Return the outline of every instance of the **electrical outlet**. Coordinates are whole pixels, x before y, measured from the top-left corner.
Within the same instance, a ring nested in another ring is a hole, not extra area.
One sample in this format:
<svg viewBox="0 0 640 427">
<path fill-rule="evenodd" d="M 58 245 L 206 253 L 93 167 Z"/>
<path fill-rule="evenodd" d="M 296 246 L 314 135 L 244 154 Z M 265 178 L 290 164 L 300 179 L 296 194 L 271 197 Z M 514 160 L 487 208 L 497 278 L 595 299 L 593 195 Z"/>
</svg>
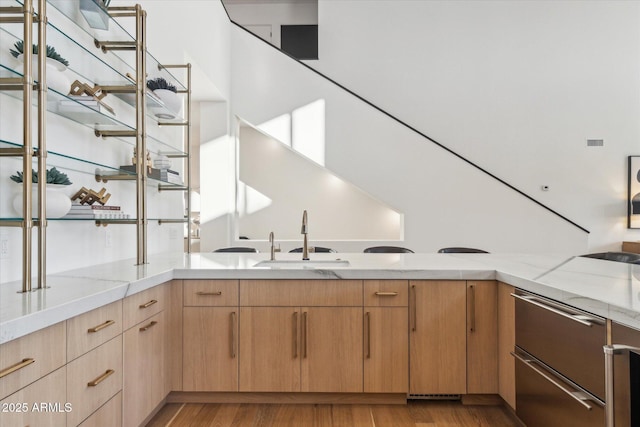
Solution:
<svg viewBox="0 0 640 427">
<path fill-rule="evenodd" d="M 0 236 L 0 259 L 4 259 L 9 258 L 10 251 L 9 250 L 9 243 L 8 238 L 4 236 Z"/>
<path fill-rule="evenodd" d="M 169 238 L 173 240 L 178 238 L 178 232 L 176 228 L 174 227 L 173 227 L 169 229 Z"/>
<path fill-rule="evenodd" d="M 107 229 L 105 229 L 105 248 L 111 248 L 112 246 L 112 234 L 111 230 Z"/>
</svg>

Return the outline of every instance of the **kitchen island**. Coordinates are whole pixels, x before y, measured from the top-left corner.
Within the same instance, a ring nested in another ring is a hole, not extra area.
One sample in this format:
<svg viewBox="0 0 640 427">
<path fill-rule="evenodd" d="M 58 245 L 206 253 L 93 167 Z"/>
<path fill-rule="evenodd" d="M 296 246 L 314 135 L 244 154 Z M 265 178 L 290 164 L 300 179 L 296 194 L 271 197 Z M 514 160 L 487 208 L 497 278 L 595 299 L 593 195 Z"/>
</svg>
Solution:
<svg viewBox="0 0 640 427">
<path fill-rule="evenodd" d="M 592 314 L 625 326 L 640 328 L 640 266 L 587 258 L 546 255 L 488 254 L 311 254 L 311 262 L 301 262 L 299 254 L 276 254 L 279 262 L 269 263 L 267 253 L 206 253 L 153 255 L 148 264 L 136 267 L 131 259 L 47 276 L 49 288 L 20 295 L 17 283 L 2 284 L 0 293 L 0 404 L 55 400 L 62 383 L 67 385 L 66 401 L 73 410 L 14 416 L 16 425 L 52 423 L 75 426 L 86 420 L 103 425 L 141 425 L 166 402 L 195 402 L 404 403 L 409 398 L 460 398 L 469 403 L 488 400 L 516 407 L 514 359 L 510 355 L 515 346 L 514 299 L 510 295 L 517 289 L 581 310 L 580 319 Z M 603 333 L 594 349 L 600 352 L 606 338 Z"/>
</svg>

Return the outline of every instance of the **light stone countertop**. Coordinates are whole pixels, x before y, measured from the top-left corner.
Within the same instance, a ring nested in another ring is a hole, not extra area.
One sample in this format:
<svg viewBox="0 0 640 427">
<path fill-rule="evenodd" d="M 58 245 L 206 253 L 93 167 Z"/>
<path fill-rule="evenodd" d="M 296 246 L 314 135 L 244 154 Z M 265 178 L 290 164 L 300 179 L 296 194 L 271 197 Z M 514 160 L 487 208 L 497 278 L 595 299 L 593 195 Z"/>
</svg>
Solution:
<svg viewBox="0 0 640 427">
<path fill-rule="evenodd" d="M 311 254 L 312 260 L 348 260 L 351 265 L 344 267 L 300 268 L 282 268 L 254 267 L 256 263 L 268 259 L 269 253 L 204 253 L 186 254 L 178 253 L 149 256 L 149 264 L 136 266 L 134 260 L 125 260 L 49 275 L 47 279 L 48 288 L 24 294 L 16 292 L 22 288 L 19 282 L 0 284 L 0 344 L 25 335 L 173 279 L 355 279 L 498 280 L 636 328 L 640 329 L 640 265 L 636 265 L 569 256 L 518 254 L 374 254 L 352 253 L 330 254 L 321 253 Z M 302 254 L 277 253 L 277 260 L 298 260 Z"/>
</svg>

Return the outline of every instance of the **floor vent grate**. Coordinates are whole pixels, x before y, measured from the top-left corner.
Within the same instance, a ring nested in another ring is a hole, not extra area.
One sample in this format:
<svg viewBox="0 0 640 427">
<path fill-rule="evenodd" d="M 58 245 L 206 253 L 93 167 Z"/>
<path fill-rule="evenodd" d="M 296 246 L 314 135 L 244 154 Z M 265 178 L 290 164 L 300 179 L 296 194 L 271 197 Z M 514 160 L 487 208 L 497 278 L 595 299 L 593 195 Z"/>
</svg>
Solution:
<svg viewBox="0 0 640 427">
<path fill-rule="evenodd" d="M 409 394 L 407 399 L 438 400 L 460 400 L 462 395 L 457 394 Z"/>
</svg>

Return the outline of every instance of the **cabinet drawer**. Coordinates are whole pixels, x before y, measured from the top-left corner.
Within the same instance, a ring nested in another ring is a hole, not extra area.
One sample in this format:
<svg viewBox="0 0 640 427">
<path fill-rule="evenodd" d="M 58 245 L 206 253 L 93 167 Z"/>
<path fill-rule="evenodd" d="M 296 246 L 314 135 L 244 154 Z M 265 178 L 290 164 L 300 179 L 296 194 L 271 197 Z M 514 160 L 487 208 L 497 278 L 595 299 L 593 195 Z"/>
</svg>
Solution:
<svg viewBox="0 0 640 427">
<path fill-rule="evenodd" d="M 122 392 L 119 392 L 105 404 L 82 423 L 79 427 L 122 427 Z"/>
<path fill-rule="evenodd" d="M 241 280 L 240 285 L 240 305 L 245 306 L 362 306 L 362 280 Z"/>
<path fill-rule="evenodd" d="M 395 306 L 404 307 L 408 306 L 408 281 L 398 280 L 364 280 L 364 306 Z"/>
<path fill-rule="evenodd" d="M 184 280 L 184 306 L 238 306 L 238 287 L 239 285 L 237 280 Z"/>
<path fill-rule="evenodd" d="M 67 365 L 67 394 L 68 400 L 73 406 L 73 411 L 68 414 L 68 426 L 76 426 L 122 389 L 122 334 L 77 359 Z"/>
<path fill-rule="evenodd" d="M 154 315 L 160 312 L 164 309 L 166 301 L 166 283 L 130 296 L 124 299 L 123 304 L 123 329 L 126 330 Z"/>
<path fill-rule="evenodd" d="M 67 321 L 67 361 L 70 361 L 95 348 L 118 335 L 122 333 L 122 301 L 118 301 L 111 304 L 99 308 L 73 318 Z"/>
<path fill-rule="evenodd" d="M 3 398 L 42 377 L 65 364 L 66 360 L 65 323 L 61 322 L 57 324 L 9 342 L 0 346 L 0 398 Z"/>
<path fill-rule="evenodd" d="M 0 426 L 5 427 L 19 427 L 30 426 L 34 427 L 45 426 L 65 426 L 68 413 L 77 410 L 74 406 L 68 404 L 65 399 L 65 390 L 66 367 L 61 367 L 30 385 L 13 394 L 0 402 Z"/>
</svg>

